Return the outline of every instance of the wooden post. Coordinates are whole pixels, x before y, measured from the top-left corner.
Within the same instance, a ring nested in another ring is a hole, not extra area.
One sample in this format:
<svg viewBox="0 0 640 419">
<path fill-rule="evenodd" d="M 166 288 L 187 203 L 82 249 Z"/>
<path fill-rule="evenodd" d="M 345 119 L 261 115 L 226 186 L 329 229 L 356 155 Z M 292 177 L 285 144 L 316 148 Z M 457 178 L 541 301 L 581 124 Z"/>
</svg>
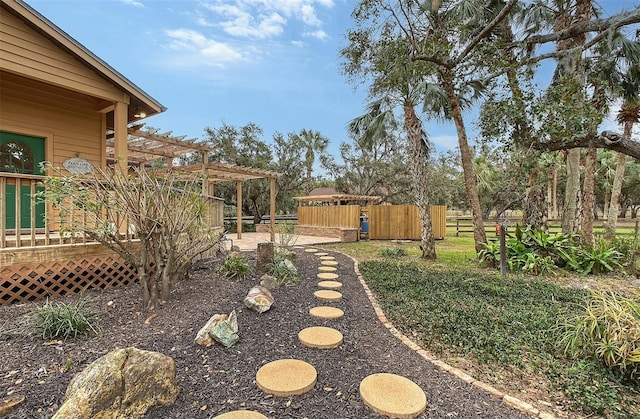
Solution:
<svg viewBox="0 0 640 419">
<path fill-rule="evenodd" d="M 507 273 L 506 247 L 506 225 L 501 223 L 500 228 L 500 255 L 501 274 L 504 278 Z"/>
<path fill-rule="evenodd" d="M 276 178 L 271 178 L 270 181 L 270 241 L 275 243 L 275 223 L 276 201 Z"/>
<path fill-rule="evenodd" d="M 242 181 L 236 181 L 237 203 L 237 239 L 242 239 Z"/>
<path fill-rule="evenodd" d="M 127 114 L 128 110 L 128 104 L 121 102 L 116 102 L 114 108 L 114 155 L 116 159 L 116 167 L 122 174 L 127 174 L 128 166 L 128 150 L 127 146 L 128 138 L 127 126 L 128 120 Z"/>
</svg>

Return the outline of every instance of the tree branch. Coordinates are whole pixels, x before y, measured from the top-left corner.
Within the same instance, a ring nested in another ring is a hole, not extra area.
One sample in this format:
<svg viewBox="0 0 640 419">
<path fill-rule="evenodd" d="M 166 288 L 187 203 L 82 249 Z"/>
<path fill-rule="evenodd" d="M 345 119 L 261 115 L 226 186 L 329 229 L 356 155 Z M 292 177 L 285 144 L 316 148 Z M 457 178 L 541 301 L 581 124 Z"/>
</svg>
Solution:
<svg viewBox="0 0 640 419">
<path fill-rule="evenodd" d="M 528 45 L 560 41 L 571 38 L 588 32 L 603 31 L 610 29 L 616 29 L 628 25 L 636 23 L 640 23 L 640 6 L 633 11 L 617 15 L 604 19 L 596 19 L 585 22 L 579 22 L 561 31 L 543 35 L 533 35 L 521 41 Z M 585 45 L 586 48 L 594 45 L 589 43 Z"/>
<path fill-rule="evenodd" d="M 540 150 L 553 151 L 570 149 L 575 148 L 586 148 L 591 140 L 596 148 L 602 148 L 612 150 L 635 158 L 640 160 L 640 142 L 630 139 L 626 139 L 620 134 L 609 131 L 603 131 L 600 135 L 586 136 L 577 140 L 568 143 L 558 142 L 547 142 L 541 143 L 537 142 L 532 145 L 533 148 Z"/>
<path fill-rule="evenodd" d="M 482 30 L 466 47 L 463 51 L 457 58 L 453 60 L 452 66 L 454 67 L 464 60 L 468 54 L 472 51 L 475 46 L 493 30 L 496 25 L 502 21 L 513 7 L 517 4 L 517 0 L 510 0 L 495 18 L 488 24 Z"/>
</svg>

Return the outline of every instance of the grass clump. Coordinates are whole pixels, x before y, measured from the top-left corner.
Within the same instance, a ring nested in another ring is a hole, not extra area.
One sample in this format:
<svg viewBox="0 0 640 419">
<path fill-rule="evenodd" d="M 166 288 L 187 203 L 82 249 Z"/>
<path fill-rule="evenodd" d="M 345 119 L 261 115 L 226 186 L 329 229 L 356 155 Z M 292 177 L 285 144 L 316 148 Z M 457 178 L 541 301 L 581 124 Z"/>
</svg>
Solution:
<svg viewBox="0 0 640 419">
<path fill-rule="evenodd" d="M 217 267 L 216 272 L 228 279 L 245 279 L 251 276 L 253 272 L 253 270 L 246 258 L 238 254 L 231 253 L 225 257 L 219 266 Z"/>
<path fill-rule="evenodd" d="M 380 251 L 380 255 L 385 258 L 391 258 L 393 259 L 403 257 L 407 255 L 408 254 L 406 250 L 404 248 L 400 247 L 393 247 L 391 248 L 382 248 Z"/>
<path fill-rule="evenodd" d="M 269 275 L 275 277 L 278 281 L 278 285 L 294 285 L 299 283 L 299 279 L 297 270 L 291 261 L 291 260 L 284 256 L 275 255 L 273 261 L 269 266 Z"/>
<path fill-rule="evenodd" d="M 565 353 L 570 356 L 580 356 L 596 358 L 606 366 L 636 380 L 640 378 L 640 300 L 629 297 L 621 296 L 610 290 L 593 290 L 584 305 L 583 311 L 566 322 L 562 342 Z"/>
<path fill-rule="evenodd" d="M 59 339 L 66 340 L 70 338 L 75 338 L 79 335 L 98 334 L 100 329 L 97 323 L 97 316 L 88 309 L 86 299 L 81 297 L 74 303 L 63 303 L 59 302 L 55 303 L 47 300 L 43 306 L 35 308 L 26 314 L 22 328 L 27 334 L 38 334 L 44 339 Z"/>
</svg>

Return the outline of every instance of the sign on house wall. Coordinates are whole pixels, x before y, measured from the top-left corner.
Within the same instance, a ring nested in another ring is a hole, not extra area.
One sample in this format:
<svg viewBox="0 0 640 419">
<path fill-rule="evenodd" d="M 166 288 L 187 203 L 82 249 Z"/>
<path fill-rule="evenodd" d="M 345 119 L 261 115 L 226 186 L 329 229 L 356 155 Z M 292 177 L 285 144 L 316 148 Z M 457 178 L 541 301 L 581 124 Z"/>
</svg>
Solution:
<svg viewBox="0 0 640 419">
<path fill-rule="evenodd" d="M 92 172 L 93 168 L 92 164 L 88 160 L 77 157 L 67 159 L 63 163 L 63 167 L 71 173 L 75 175 L 83 175 Z"/>
</svg>

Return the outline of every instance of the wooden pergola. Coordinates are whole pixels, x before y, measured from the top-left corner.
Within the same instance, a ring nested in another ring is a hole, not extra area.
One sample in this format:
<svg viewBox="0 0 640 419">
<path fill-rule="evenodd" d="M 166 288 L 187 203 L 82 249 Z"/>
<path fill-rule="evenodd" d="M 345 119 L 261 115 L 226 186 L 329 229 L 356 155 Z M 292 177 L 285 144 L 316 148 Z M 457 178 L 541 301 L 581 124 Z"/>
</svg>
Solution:
<svg viewBox="0 0 640 419">
<path fill-rule="evenodd" d="M 382 201 L 382 197 L 378 196 L 347 194 L 330 194 L 328 195 L 312 195 L 297 197 L 293 197 L 301 206 L 305 203 L 311 205 L 318 202 L 323 204 L 336 205 L 340 205 L 344 201 L 363 201 L 369 204 L 378 204 Z"/>
<path fill-rule="evenodd" d="M 127 152 L 127 163 L 142 165 L 148 164 L 161 157 L 167 158 L 167 167 L 178 169 L 187 173 L 201 173 L 204 177 L 202 188 L 202 194 L 212 196 L 215 183 L 228 182 L 236 182 L 237 216 L 237 238 L 242 239 L 242 184 L 246 181 L 256 179 L 270 179 L 270 240 L 275 242 L 275 215 L 276 179 L 281 175 L 277 172 L 217 162 L 208 162 L 208 154 L 214 151 L 213 148 L 195 139 L 185 139 L 187 136 L 173 136 L 171 131 L 167 132 L 161 132 L 157 129 L 144 128 L 144 124 L 135 124 L 128 127 Z M 175 166 L 173 161 L 183 155 L 195 152 L 201 153 L 203 162 L 198 164 Z M 113 133 L 107 133 L 106 157 L 115 163 L 122 154 L 117 152 Z"/>
</svg>

